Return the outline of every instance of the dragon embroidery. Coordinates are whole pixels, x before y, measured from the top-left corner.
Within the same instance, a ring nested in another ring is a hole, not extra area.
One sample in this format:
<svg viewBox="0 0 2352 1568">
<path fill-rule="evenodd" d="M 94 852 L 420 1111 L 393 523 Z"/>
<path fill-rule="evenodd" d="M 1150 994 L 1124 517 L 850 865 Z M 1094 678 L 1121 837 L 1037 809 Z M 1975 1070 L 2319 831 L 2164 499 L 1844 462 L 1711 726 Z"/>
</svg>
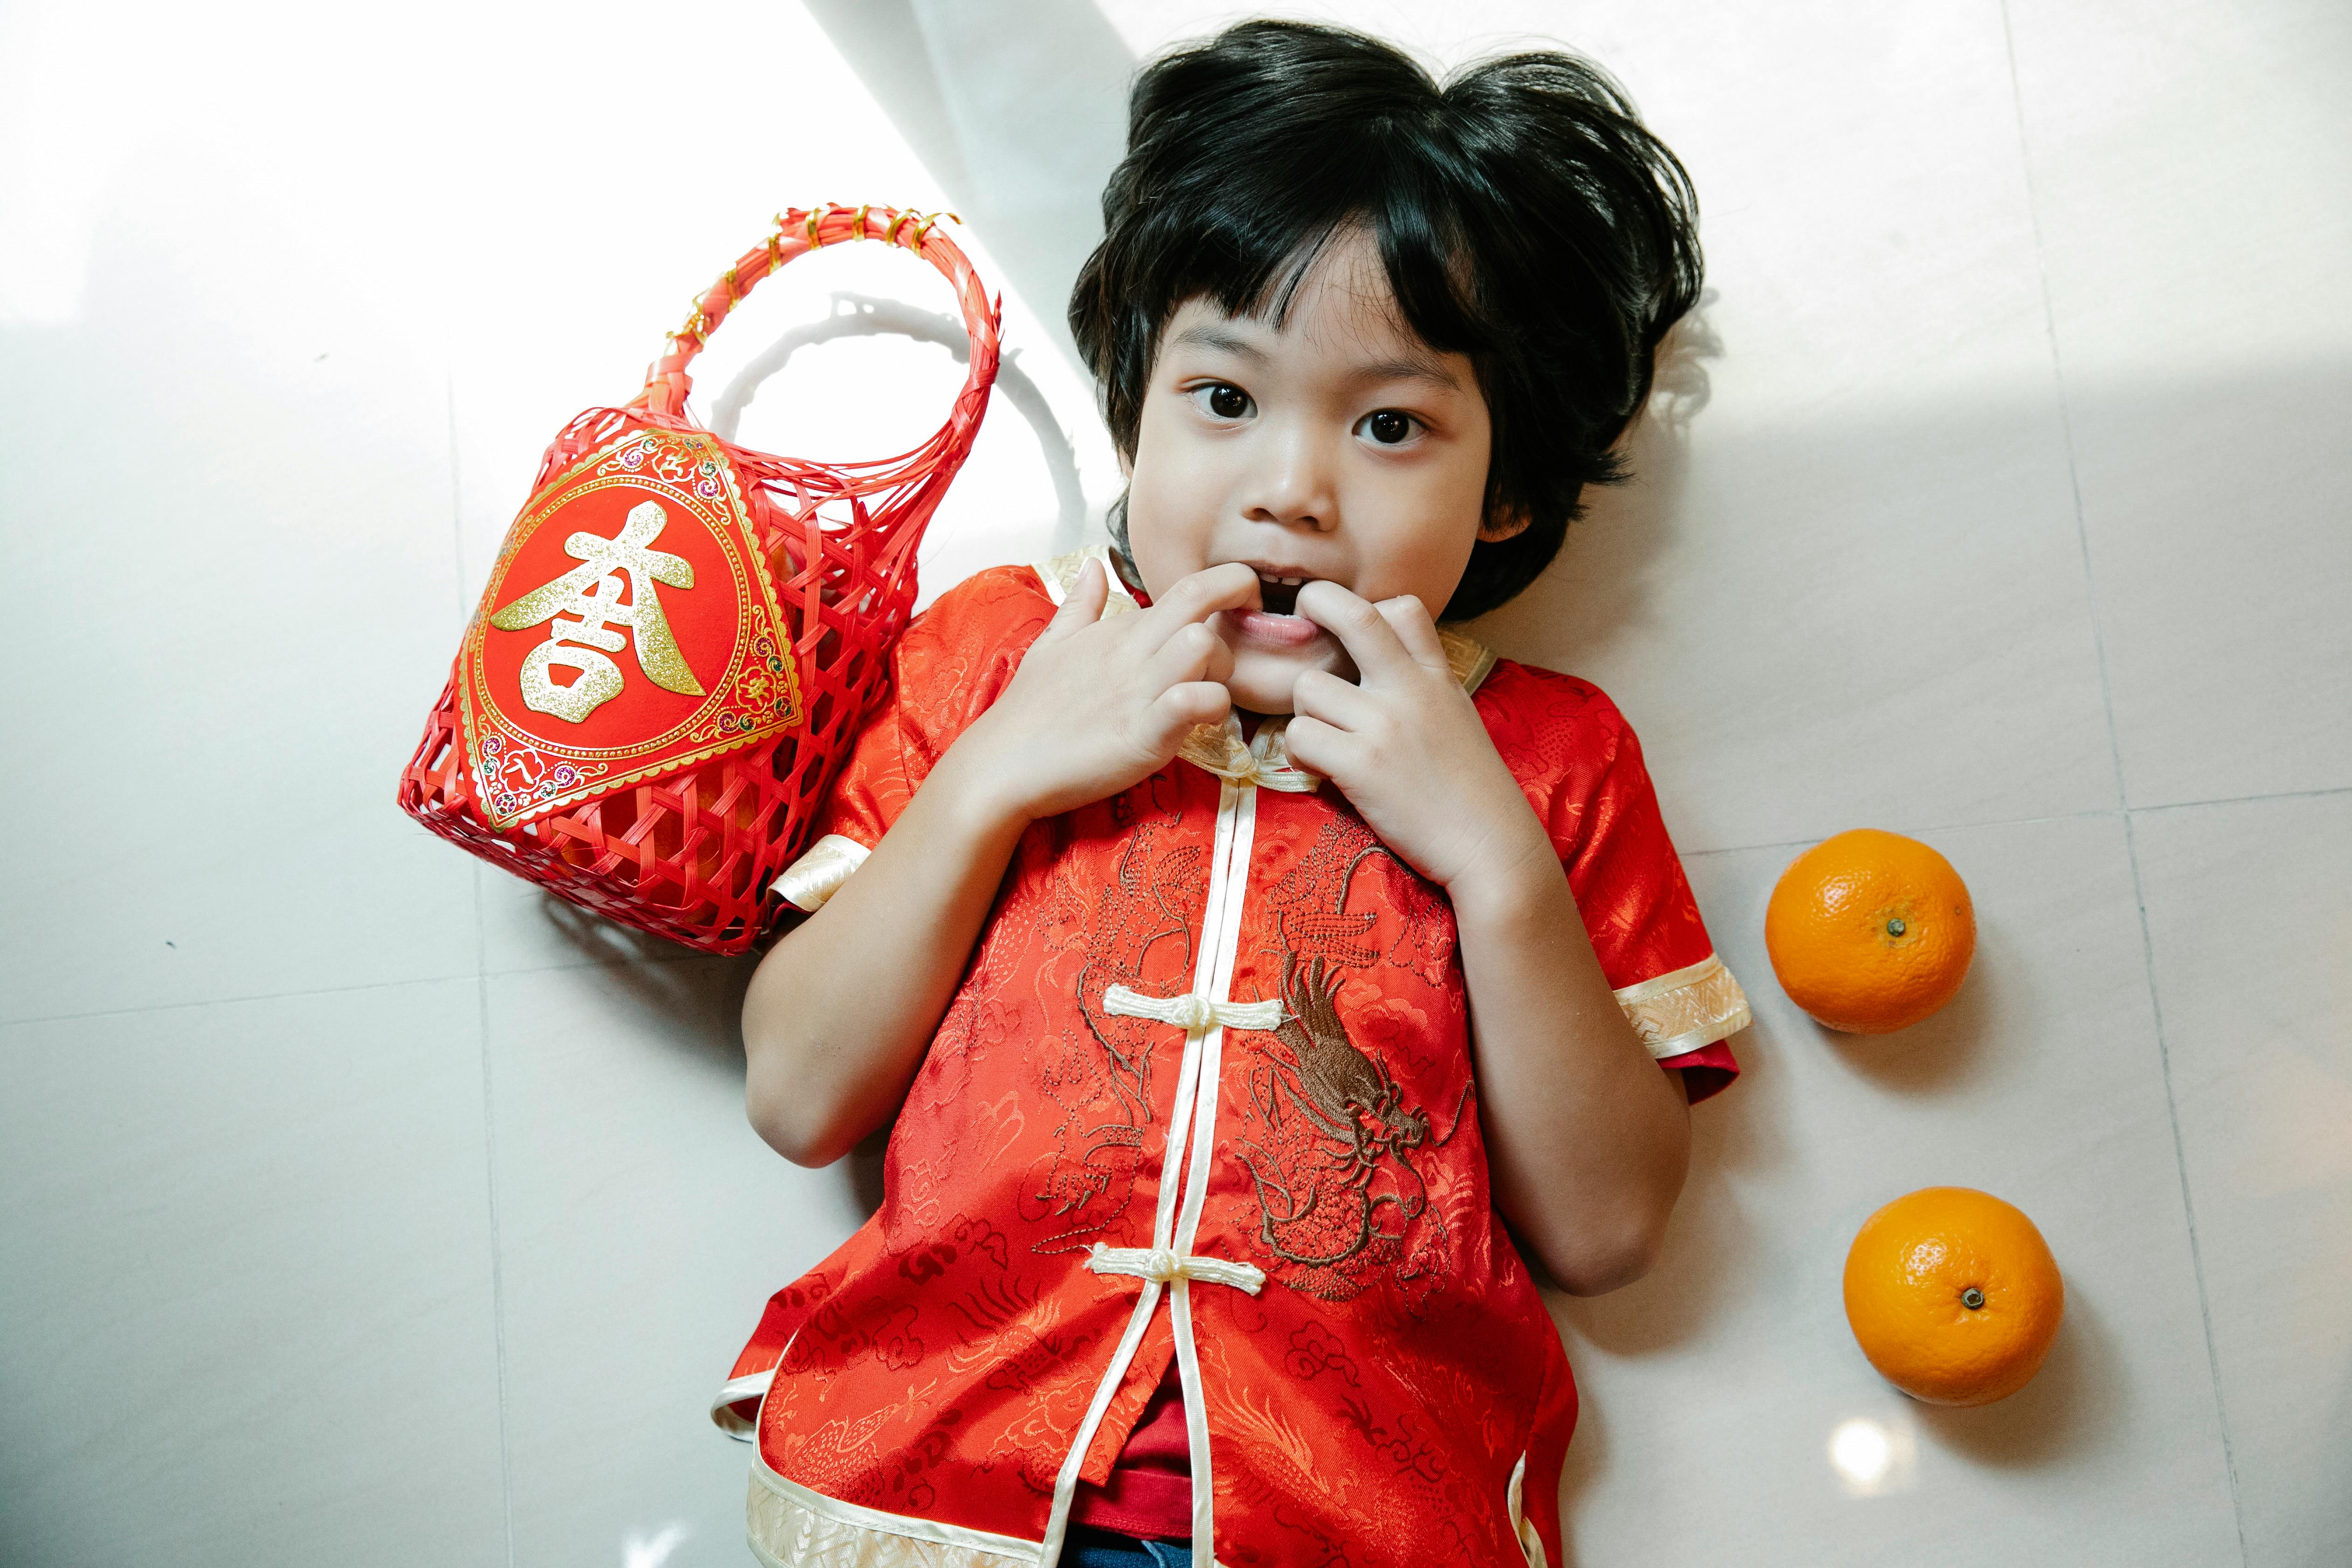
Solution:
<svg viewBox="0 0 2352 1568">
<path fill-rule="evenodd" d="M 1146 958 L 1162 942 L 1172 944 L 1180 972 L 1190 972 L 1194 937 L 1184 906 L 1200 879 L 1203 853 L 1198 845 L 1160 846 L 1164 823 L 1149 820 L 1135 826 L 1111 881 L 1098 889 L 1089 911 L 1074 888 L 1064 890 L 1064 909 L 1083 912 L 1073 923 L 1082 964 L 1074 978 L 1081 1018 L 1039 1052 L 1038 1084 L 1058 1114 L 1053 1128 L 1054 1147 L 1034 1165 L 1023 1198 L 1022 1217 L 1045 1228 L 1032 1247 L 1038 1253 L 1076 1252 L 1119 1223 L 1128 1207 L 1155 1113 L 1152 1085 L 1156 1027 L 1150 1022 L 1103 1013 L 1100 997 L 1114 984 L 1160 991 L 1144 973 Z M 1066 984 L 1057 965 L 1041 976 L 1040 986 Z"/>
<path fill-rule="evenodd" d="M 1399 1283 L 1423 1295 L 1447 1266 L 1449 1250 L 1444 1218 L 1433 1209 L 1415 1156 L 1432 1142 L 1430 1116 L 1412 1103 L 1383 1065 L 1353 1044 L 1335 1005 L 1335 976 L 1319 957 L 1302 966 L 1294 954 L 1286 962 L 1282 986 L 1286 1016 L 1272 1034 L 1283 1051 L 1265 1053 L 1252 1074 L 1249 1100 L 1267 1133 L 1266 1142 L 1236 1140 L 1235 1152 L 1252 1177 L 1259 1209 L 1259 1238 L 1276 1258 L 1295 1266 L 1286 1281 L 1307 1294 L 1332 1300 L 1352 1298 L 1378 1273 L 1392 1269 Z"/>
<path fill-rule="evenodd" d="M 1409 871 L 1383 881 L 1388 912 L 1348 908 L 1358 871 L 1374 858 L 1394 858 L 1360 821 L 1333 820 L 1267 896 L 1277 926 L 1270 954 L 1280 954 L 1284 1021 L 1265 1035 L 1251 1069 L 1233 1152 L 1252 1180 L 1258 1240 L 1280 1265 L 1274 1276 L 1307 1294 L 1332 1301 L 1349 1300 L 1385 1276 L 1416 1309 L 1449 1271 L 1452 1248 L 1443 1204 L 1433 1204 L 1427 1176 L 1430 1154 L 1451 1141 L 1465 1112 L 1471 1086 L 1466 1076 L 1442 1135 L 1377 1048 L 1366 1050 L 1364 1026 L 1391 1005 L 1376 1002 L 1353 1034 L 1341 1016 L 1340 982 L 1349 972 L 1405 972 L 1419 977 L 1451 962 L 1452 927 L 1437 897 Z"/>
</svg>

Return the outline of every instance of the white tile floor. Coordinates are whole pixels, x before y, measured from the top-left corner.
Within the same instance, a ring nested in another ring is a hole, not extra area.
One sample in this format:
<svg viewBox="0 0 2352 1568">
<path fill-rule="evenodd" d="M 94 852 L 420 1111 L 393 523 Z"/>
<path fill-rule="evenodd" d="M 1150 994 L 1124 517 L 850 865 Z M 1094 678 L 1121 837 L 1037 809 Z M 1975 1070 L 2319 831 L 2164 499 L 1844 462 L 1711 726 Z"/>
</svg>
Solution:
<svg viewBox="0 0 2352 1568">
<path fill-rule="evenodd" d="M 1487 628 L 1506 650 L 1598 679 L 1634 719 L 1719 944 L 1758 1004 L 1741 1084 L 1698 1112 L 1698 1162 L 1661 1268 L 1616 1297 L 1557 1304 L 1587 1398 L 1567 1484 L 1578 1564 L 2339 1564 L 2352 1561 L 2352 11 L 2333 0 L 1640 5 L 1318 5 L 1449 60 L 1540 35 L 1609 62 L 1693 169 L 1705 204 L 1711 299 L 1678 363 L 1685 416 L 1641 433 L 1642 481 L 1603 500 L 1550 577 Z M 437 0 L 381 16 L 265 3 L 0 9 L 0 543 L 12 592 L 1 803 L 14 824 L 0 946 L 0 1562 L 739 1564 L 741 1454 L 700 1413 L 762 1296 L 828 1249 L 875 1201 L 871 1154 L 810 1173 L 769 1156 L 742 1123 L 733 1012 L 743 972 L 581 921 L 414 829 L 391 788 L 541 443 L 580 405 L 624 395 L 688 296 L 789 203 L 841 196 L 958 207 L 1097 511 L 1117 477 L 1055 321 L 1116 137 L 1121 63 L 1236 13 L 1173 0 L 1024 0 L 985 26 L 949 0 L 540 9 Z M 2034 1385 L 1982 1412 L 1923 1410 L 1887 1392 L 1852 1347 L 1834 1283 L 1853 1226 L 1886 1197 L 1937 1181 L 1987 1185 L 2038 1218 L 2069 1278 L 2068 1326 Z M 1796 846 L 1864 823 L 1927 837 L 1969 879 L 1984 926 L 1977 972 L 1946 1015 L 1875 1045 L 1826 1037 L 1784 1002 L 1760 952 L 1762 900 Z M 897 450 L 960 379 L 940 350 L 875 339 L 805 349 L 747 416 L 749 438 L 824 456 Z M 927 551 L 931 588 L 1063 532 L 1040 440 L 1001 404 Z M 750 305 L 710 355 L 705 395 L 841 289 L 949 308 L 921 268 L 822 256 Z M 1832 1435 L 1860 1421 L 1886 1443 L 1886 1472 L 1861 1486 L 1830 1464 Z"/>
</svg>

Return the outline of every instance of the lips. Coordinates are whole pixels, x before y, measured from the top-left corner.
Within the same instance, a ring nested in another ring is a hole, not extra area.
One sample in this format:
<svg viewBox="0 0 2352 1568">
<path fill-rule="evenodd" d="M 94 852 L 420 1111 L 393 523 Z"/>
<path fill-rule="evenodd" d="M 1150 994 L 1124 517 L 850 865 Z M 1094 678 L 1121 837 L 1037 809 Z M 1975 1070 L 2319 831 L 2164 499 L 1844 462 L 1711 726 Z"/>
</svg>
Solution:
<svg viewBox="0 0 2352 1568">
<path fill-rule="evenodd" d="M 1307 646 L 1323 635 L 1320 627 L 1303 617 L 1244 610 L 1225 612 L 1240 641 L 1272 648 L 1293 649 Z"/>
<path fill-rule="evenodd" d="M 1261 609 L 1227 612 L 1228 625 L 1241 640 L 1272 649 L 1297 649 L 1306 647 L 1323 635 L 1320 626 L 1296 613 L 1297 600 L 1301 587 L 1315 575 L 1284 563 L 1248 563 L 1259 578 Z"/>
</svg>

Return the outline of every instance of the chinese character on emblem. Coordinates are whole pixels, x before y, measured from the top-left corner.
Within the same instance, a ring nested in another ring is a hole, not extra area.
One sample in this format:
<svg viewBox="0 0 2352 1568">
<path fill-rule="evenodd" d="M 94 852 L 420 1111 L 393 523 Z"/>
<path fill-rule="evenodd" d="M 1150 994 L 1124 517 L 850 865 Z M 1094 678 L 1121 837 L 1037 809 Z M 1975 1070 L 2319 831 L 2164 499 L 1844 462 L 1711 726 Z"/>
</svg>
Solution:
<svg viewBox="0 0 2352 1568">
<path fill-rule="evenodd" d="M 635 633 L 634 656 L 640 670 L 659 688 L 682 695 L 701 696 L 705 690 L 684 658 L 667 623 L 656 584 L 688 591 L 695 585 L 692 564 L 681 557 L 650 548 L 668 520 L 660 502 L 648 500 L 630 510 L 618 537 L 608 539 L 583 531 L 570 534 L 563 550 L 583 564 L 517 598 L 489 617 L 492 626 L 513 632 L 551 622 L 549 637 L 525 658 L 520 676 L 520 695 L 528 708 L 577 724 L 622 691 L 625 681 L 619 667 L 608 655 L 621 651 L 629 640 L 613 625 L 625 626 Z M 558 685 L 547 672 L 556 665 L 577 672 L 570 685 Z"/>
</svg>

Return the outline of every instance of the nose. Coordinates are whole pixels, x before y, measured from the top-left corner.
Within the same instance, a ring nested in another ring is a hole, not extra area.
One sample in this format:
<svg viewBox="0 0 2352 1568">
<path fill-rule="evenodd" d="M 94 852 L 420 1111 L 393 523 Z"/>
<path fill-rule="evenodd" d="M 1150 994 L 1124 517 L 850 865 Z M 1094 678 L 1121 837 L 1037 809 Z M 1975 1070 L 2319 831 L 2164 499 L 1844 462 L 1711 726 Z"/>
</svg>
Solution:
<svg viewBox="0 0 2352 1568">
<path fill-rule="evenodd" d="M 1240 499 L 1244 520 L 1327 533 L 1338 527 L 1339 517 L 1333 466 L 1323 445 L 1305 420 L 1263 418 Z"/>
</svg>

